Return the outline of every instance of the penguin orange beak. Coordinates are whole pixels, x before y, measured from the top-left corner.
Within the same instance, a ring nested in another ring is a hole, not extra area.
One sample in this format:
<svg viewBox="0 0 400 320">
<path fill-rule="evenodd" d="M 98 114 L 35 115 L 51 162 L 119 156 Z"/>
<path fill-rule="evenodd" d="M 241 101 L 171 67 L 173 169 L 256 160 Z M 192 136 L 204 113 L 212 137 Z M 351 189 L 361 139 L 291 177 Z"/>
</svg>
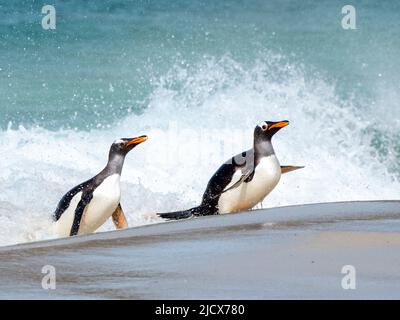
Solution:
<svg viewBox="0 0 400 320">
<path fill-rule="evenodd" d="M 147 136 L 143 135 L 144 136 L 137 137 L 130 140 L 127 144 L 127 146 L 136 145 L 141 144 L 139 143 L 145 142 L 148 138 Z"/>
<path fill-rule="evenodd" d="M 289 125 L 289 121 L 286 120 L 282 121 L 276 122 L 270 125 L 268 129 L 269 130 L 273 129 L 274 128 L 280 128 L 278 129 L 285 127 Z"/>
</svg>

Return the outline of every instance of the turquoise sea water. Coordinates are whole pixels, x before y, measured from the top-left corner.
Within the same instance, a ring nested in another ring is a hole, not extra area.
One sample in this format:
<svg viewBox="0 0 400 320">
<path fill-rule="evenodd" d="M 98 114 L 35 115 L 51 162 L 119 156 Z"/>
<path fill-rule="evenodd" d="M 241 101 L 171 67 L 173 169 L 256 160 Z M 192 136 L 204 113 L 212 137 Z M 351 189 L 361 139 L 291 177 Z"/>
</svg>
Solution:
<svg viewBox="0 0 400 320">
<path fill-rule="evenodd" d="M 0 6 L 0 187 L 0 220 L 10 228 L 0 238 L 0 244 L 43 238 L 43 217 L 49 217 L 61 195 L 75 184 L 95 174 L 104 164 L 109 145 L 116 138 L 148 133 L 150 140 L 129 156 L 123 178 L 123 196 L 131 224 L 152 222 L 148 214 L 154 211 L 180 209 L 197 202 L 209 177 L 225 158 L 250 146 L 253 127 L 262 120 L 290 119 L 292 124 L 276 137 L 276 151 L 281 162 L 306 165 L 305 171 L 283 178 L 279 188 L 265 201 L 264 206 L 324 201 L 398 198 L 400 170 L 400 87 L 400 3 L 396 1 L 351 1 L 356 8 L 357 30 L 344 30 L 341 25 L 343 1 L 265 1 L 261 0 L 193 1 L 83 1 L 52 1 L 57 11 L 57 30 L 43 30 L 41 8 L 47 1 L 1 1 Z M 10 215 L 10 207 L 19 218 Z"/>
</svg>

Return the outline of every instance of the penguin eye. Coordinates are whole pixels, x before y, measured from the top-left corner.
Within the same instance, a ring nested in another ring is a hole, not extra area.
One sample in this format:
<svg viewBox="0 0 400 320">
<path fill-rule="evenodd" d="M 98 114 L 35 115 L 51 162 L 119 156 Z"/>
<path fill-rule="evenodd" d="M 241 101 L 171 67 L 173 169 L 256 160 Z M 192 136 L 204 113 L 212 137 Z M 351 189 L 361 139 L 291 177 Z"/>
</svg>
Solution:
<svg viewBox="0 0 400 320">
<path fill-rule="evenodd" d="M 266 124 L 264 124 L 263 123 L 262 128 L 264 131 L 268 128 Z"/>
</svg>

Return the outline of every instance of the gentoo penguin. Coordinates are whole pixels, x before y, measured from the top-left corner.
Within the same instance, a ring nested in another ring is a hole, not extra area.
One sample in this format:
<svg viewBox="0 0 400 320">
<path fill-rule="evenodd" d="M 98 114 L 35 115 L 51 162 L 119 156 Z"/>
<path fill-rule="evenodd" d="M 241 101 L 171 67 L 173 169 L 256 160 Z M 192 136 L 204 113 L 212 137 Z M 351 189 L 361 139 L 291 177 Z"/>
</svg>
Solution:
<svg viewBox="0 0 400 320">
<path fill-rule="evenodd" d="M 273 190 L 280 180 L 281 174 L 302 168 L 294 166 L 281 166 L 275 154 L 271 140 L 275 133 L 290 123 L 287 121 L 282 121 L 276 122 L 264 121 L 254 129 L 254 143 L 253 148 L 235 156 L 223 164 L 211 178 L 205 190 L 201 204 L 188 210 L 169 213 L 157 213 L 160 217 L 168 219 L 180 219 L 195 216 L 210 215 L 232 213 L 251 209 L 260 202 Z"/>
<path fill-rule="evenodd" d="M 65 194 L 58 204 L 57 208 L 53 216 L 56 223 L 56 231 L 59 236 L 71 236 L 85 234 L 93 232 L 106 222 L 106 220 L 112 216 L 113 221 L 117 228 L 123 228 L 127 227 L 127 223 L 124 214 L 120 205 L 120 177 L 126 154 L 139 144 L 147 140 L 147 135 L 134 138 L 123 138 L 115 141 L 111 146 L 107 165 L 99 174 L 75 187 Z"/>
</svg>

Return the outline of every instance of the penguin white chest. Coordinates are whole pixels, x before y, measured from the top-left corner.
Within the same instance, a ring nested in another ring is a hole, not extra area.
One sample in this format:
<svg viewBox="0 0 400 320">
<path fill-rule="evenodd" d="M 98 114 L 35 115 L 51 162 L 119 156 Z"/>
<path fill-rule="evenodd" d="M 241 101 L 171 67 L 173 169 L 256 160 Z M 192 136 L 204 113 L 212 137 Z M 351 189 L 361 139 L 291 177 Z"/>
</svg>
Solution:
<svg viewBox="0 0 400 320">
<path fill-rule="evenodd" d="M 82 217 L 78 234 L 92 233 L 96 230 L 110 218 L 120 202 L 120 174 L 115 174 L 106 178 L 93 192 L 93 197 L 85 209 Z"/>
<path fill-rule="evenodd" d="M 251 209 L 260 202 L 273 190 L 280 180 L 281 172 L 280 164 L 275 155 L 272 155 L 267 157 L 262 158 L 256 167 L 253 178 L 249 183 L 243 182 L 237 187 L 226 192 L 221 195 L 218 204 L 220 214 L 237 212 Z M 240 170 L 234 175 L 230 184 L 226 188 L 226 189 L 233 185 L 237 181 L 239 180 L 242 174 Z"/>
</svg>

